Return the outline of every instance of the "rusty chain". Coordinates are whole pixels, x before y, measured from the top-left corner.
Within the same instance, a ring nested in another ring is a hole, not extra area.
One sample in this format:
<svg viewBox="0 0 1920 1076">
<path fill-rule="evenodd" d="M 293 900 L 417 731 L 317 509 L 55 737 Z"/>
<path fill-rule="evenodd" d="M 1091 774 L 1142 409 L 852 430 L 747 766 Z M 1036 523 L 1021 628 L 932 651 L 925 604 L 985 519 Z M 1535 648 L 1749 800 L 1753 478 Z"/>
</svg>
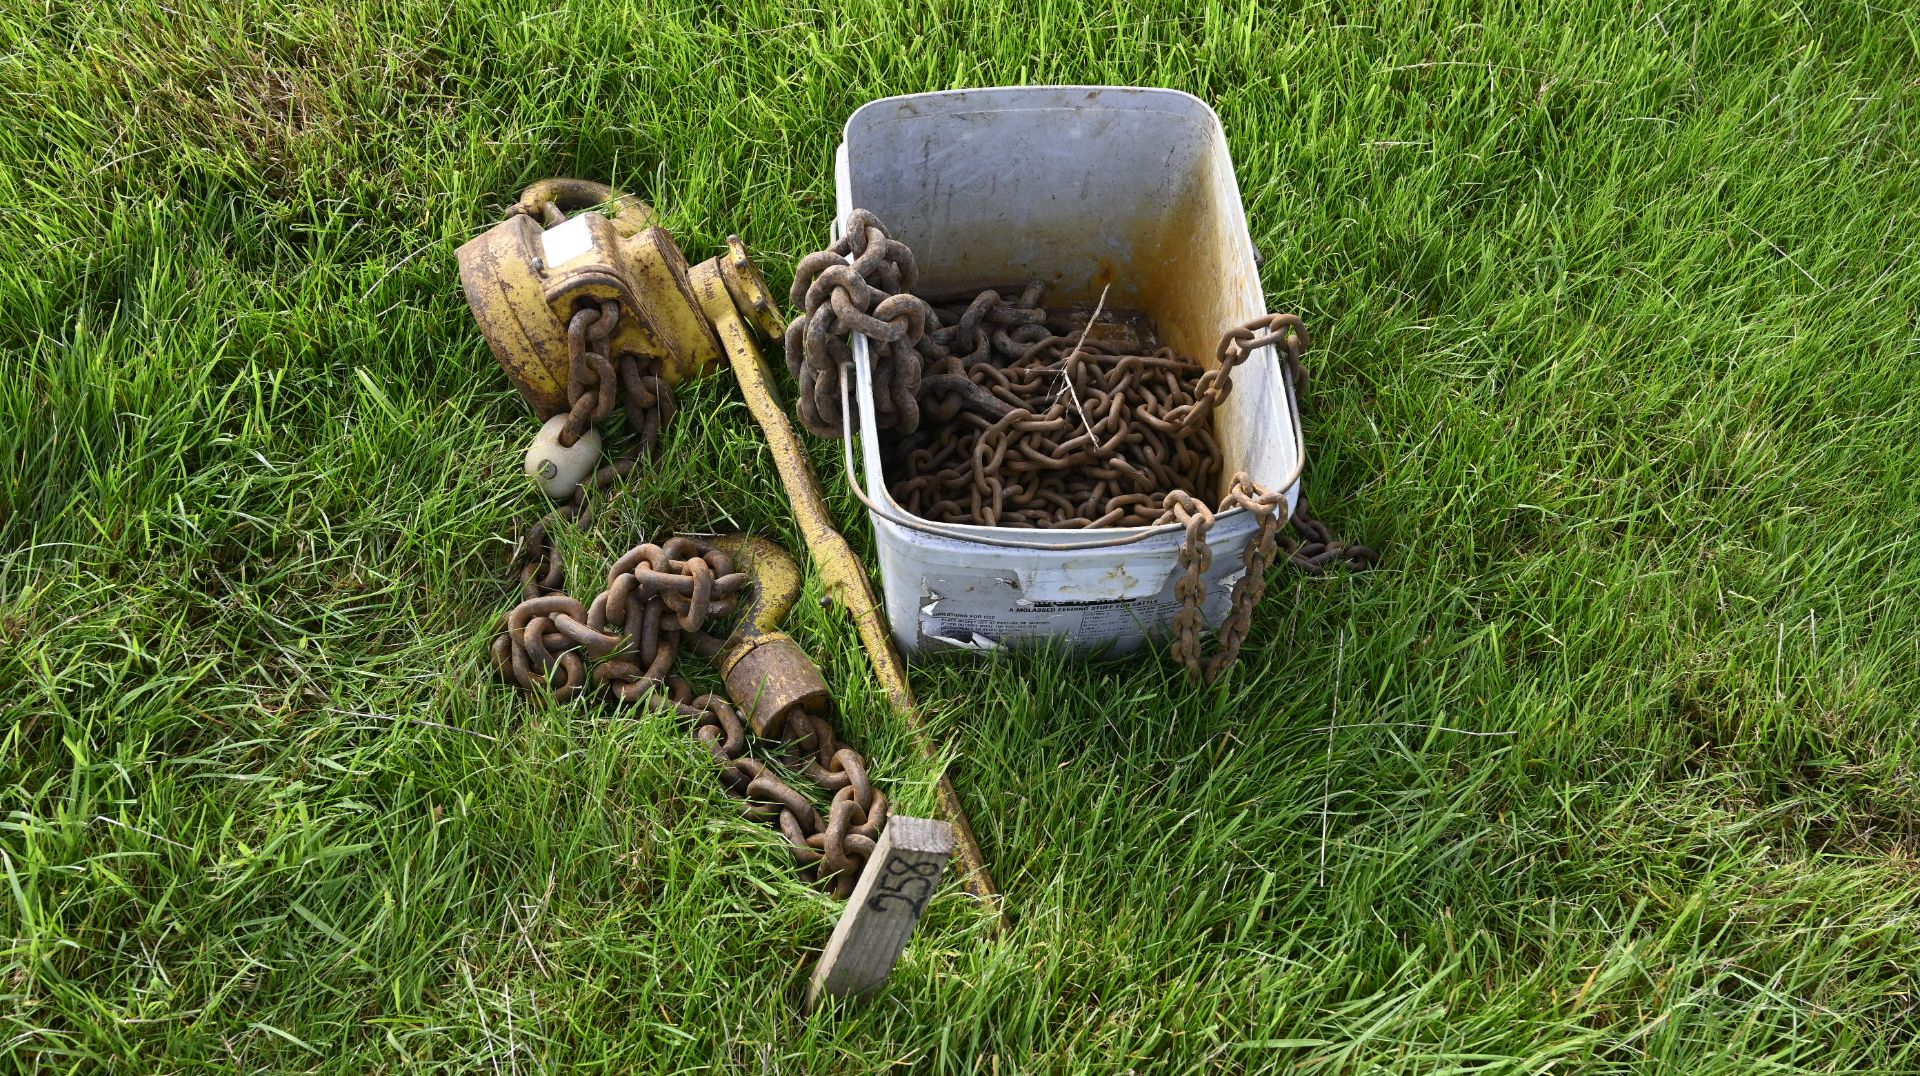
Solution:
<svg viewBox="0 0 1920 1076">
<path fill-rule="evenodd" d="M 1266 590 L 1266 575 L 1281 546 L 1279 525 L 1290 522 L 1300 538 L 1285 542 L 1290 564 L 1310 575 L 1322 575 L 1333 564 L 1360 571 L 1376 563 L 1379 555 L 1368 546 L 1339 541 L 1324 523 L 1311 516 L 1303 490 L 1290 514 L 1284 495 L 1263 489 L 1244 470 L 1235 474 L 1225 495 L 1213 510 L 1181 489 L 1165 495 L 1166 510 L 1158 522 L 1179 522 L 1187 532 L 1177 560 L 1184 572 L 1174 589 L 1180 604 L 1173 621 L 1172 655 L 1197 683 L 1210 684 L 1235 662 L 1251 626 L 1252 614 Z M 1205 629 L 1206 576 L 1213 558 L 1205 538 L 1218 512 L 1242 506 L 1256 517 L 1256 533 L 1242 551 L 1242 572 L 1232 589 L 1228 610 L 1217 633 L 1214 654 L 1202 655 L 1201 636 Z M 1299 359 L 1306 345 L 1305 328 L 1297 316 L 1280 314 L 1251 320 L 1226 332 L 1219 345 L 1219 364 L 1201 379 L 1219 372 L 1221 389 L 1216 399 L 1200 389 L 1196 408 L 1211 397 L 1215 406 L 1230 388 L 1228 373 L 1254 351 L 1272 344 L 1285 357 L 1298 392 L 1308 377 Z"/>
<path fill-rule="evenodd" d="M 887 797 L 871 782 L 865 757 L 839 739 L 826 713 L 797 706 L 778 714 L 760 733 L 787 745 L 786 767 L 804 773 L 833 796 L 825 816 L 765 762 L 747 755 L 749 732 L 738 708 L 721 695 L 696 693 L 676 668 L 684 648 L 708 658 L 722 651 L 724 639 L 712 632 L 733 617 L 749 578 L 726 552 L 703 540 L 683 535 L 630 548 L 609 569 L 603 590 L 586 604 L 563 591 L 565 570 L 552 533 L 563 519 L 585 528 L 590 522 L 590 498 L 619 482 L 656 447 L 661 426 L 674 410 L 674 397 L 654 361 L 627 354 L 610 361 L 605 346 L 621 316 L 616 303 L 597 307 L 583 303 L 568 322 L 570 408 L 561 443 L 572 444 L 619 403 L 640 443 L 636 453 L 601 468 L 525 534 L 514 559 L 523 597 L 505 616 L 488 653 L 498 672 L 524 690 L 564 702 L 594 688 L 622 705 L 655 700 L 692 722 L 692 734 L 713 754 L 723 788 L 747 803 L 750 816 L 773 825 L 785 836 L 804 877 L 842 898 L 850 893 L 888 815 Z"/>
<path fill-rule="evenodd" d="M 1211 685 L 1235 661 L 1251 627 L 1252 613 L 1266 592 L 1266 574 L 1283 546 L 1289 554 L 1289 563 L 1310 575 L 1321 575 L 1336 562 L 1350 570 L 1363 570 L 1377 562 L 1378 554 L 1367 546 L 1335 540 L 1324 523 L 1311 517 L 1303 494 L 1290 514 L 1284 497 L 1265 491 L 1244 472 L 1236 473 L 1228 494 L 1214 510 L 1180 490 L 1168 495 L 1169 521 L 1181 523 L 1187 532 L 1177 560 L 1184 573 L 1174 586 L 1180 605 L 1174 618 L 1170 652 L 1196 682 Z M 1235 507 L 1246 507 L 1257 520 L 1256 532 L 1242 551 L 1242 572 L 1232 589 L 1228 610 L 1217 633 L 1215 653 L 1204 656 L 1200 639 L 1205 629 L 1206 574 L 1212 565 L 1212 550 L 1205 540 L 1218 512 Z M 1281 522 L 1291 522 L 1305 540 L 1281 540 L 1279 533 Z"/>
<path fill-rule="evenodd" d="M 930 310 L 911 291 L 918 273 L 911 249 L 892 239 L 871 212 L 855 211 L 841 239 L 827 250 L 810 255 L 798 264 L 790 294 L 791 303 L 805 312 L 788 326 L 784 343 L 790 371 L 801 384 L 799 418 L 817 436 L 837 436 L 840 428 L 839 383 L 842 368 L 853 358 L 846 337 L 857 332 L 882 351 L 884 361 L 876 363 L 875 400 L 882 428 L 912 429 L 918 427 L 918 388 L 924 362 L 917 348 Z"/>
<path fill-rule="evenodd" d="M 1208 490 L 1218 487 L 1220 455 L 1212 424 L 1213 411 L 1232 389 L 1231 372 L 1252 350 L 1223 345 L 1220 364 L 1211 370 L 1156 344 L 1147 325 L 1108 324 L 1096 340 L 1089 323 L 1082 332 L 1058 323 L 1050 328 L 1041 310 L 1040 337 L 1029 342 L 1009 340 L 1017 350 L 1004 365 L 983 361 L 968 368 L 969 375 L 1009 407 L 997 421 L 971 412 L 920 437 L 904 437 L 896 448 L 906 475 L 892 484 L 893 495 L 912 512 L 938 521 L 1021 527 L 1077 527 L 1147 526 L 1172 521 L 1166 495 L 1177 490 Z M 1291 348 L 1302 347 L 1297 318 L 1280 314 Z"/>
<path fill-rule="evenodd" d="M 618 302 L 581 302 L 568 321 L 569 378 L 567 418 L 559 434 L 560 444 L 569 447 L 619 405 L 639 444 L 634 452 L 602 467 L 576 488 L 572 496 L 529 529 L 515 554 L 514 565 L 526 599 L 551 593 L 563 586 L 564 566 L 551 537 L 554 526 L 565 519 L 584 529 L 590 522 L 590 497 L 622 480 L 657 443 L 660 430 L 677 408 L 672 389 L 661 376 L 659 359 L 627 353 L 610 357 L 608 343 L 622 316 Z"/>
<path fill-rule="evenodd" d="M 608 343 L 623 317 L 618 301 L 597 304 L 582 302 L 568 321 L 569 378 L 567 419 L 558 439 L 569 448 L 588 430 L 610 415 L 616 404 L 623 409 L 629 425 L 643 447 L 655 444 L 661 426 L 671 418 L 676 403 L 670 386 L 662 379 L 659 359 L 624 352 L 616 358 L 609 356 Z"/>
<path fill-rule="evenodd" d="M 1257 318 L 1224 333 L 1211 368 L 1159 345 L 1151 321 L 1134 313 L 1073 308 L 1052 313 L 1041 306 L 1046 286 L 1032 282 L 1011 302 L 992 289 L 959 303 L 930 303 L 910 293 L 918 274 L 912 252 L 866 210 L 855 210 L 841 242 L 799 263 L 791 298 L 804 312 L 787 335 L 788 365 L 800 383 L 799 417 L 818 436 L 840 437 L 853 423 L 843 422 L 840 379 L 852 360 L 847 335 L 860 332 L 872 343 L 876 424 L 890 432 L 890 492 L 910 513 L 936 522 L 1031 528 L 1108 528 L 1180 523 L 1185 529 L 1172 652 L 1196 681 L 1211 682 L 1236 659 L 1265 586 L 1265 574 L 1283 547 L 1298 569 L 1318 576 L 1334 565 L 1361 570 L 1379 559 L 1367 546 L 1341 542 L 1309 512 L 1303 493 L 1290 514 L 1283 498 L 1237 473 L 1216 505 L 1203 501 L 1204 491 L 1220 488 L 1220 454 L 1212 416 L 1232 390 L 1232 372 L 1254 352 L 1274 345 L 1299 393 L 1309 377 L 1301 359 L 1309 342 L 1303 321 L 1290 313 Z M 1258 520 L 1211 657 L 1201 655 L 1207 573 L 1213 559 L 1205 540 L 1217 512 L 1245 506 Z"/>
<path fill-rule="evenodd" d="M 853 360 L 847 337 L 857 332 L 878 350 L 873 370 L 876 419 L 880 428 L 910 434 L 919 428 L 923 407 L 943 423 L 962 410 L 978 410 L 997 417 L 1008 409 L 964 375 L 968 360 L 948 349 L 959 337 L 929 331 L 938 327 L 931 306 L 911 292 L 918 273 L 912 250 L 890 236 L 872 212 L 854 210 L 842 238 L 828 249 L 808 256 L 797 265 L 789 301 L 804 312 L 788 325 L 784 343 L 789 370 L 800 385 L 797 409 L 802 424 L 818 437 L 841 437 L 843 429 L 840 399 L 841 370 Z M 987 318 L 986 335 L 1006 329 L 1005 321 L 988 319 L 986 306 L 999 299 L 995 294 L 965 331 L 975 335 Z"/>
<path fill-rule="evenodd" d="M 826 816 L 764 761 L 747 756 L 749 736 L 739 708 L 719 694 L 697 694 L 676 668 L 685 649 L 712 658 L 726 643 L 708 629 L 727 624 L 750 580 L 727 552 L 692 536 L 677 536 L 660 545 L 645 542 L 627 551 L 609 569 L 604 590 L 586 604 L 563 592 L 525 599 L 507 613 L 489 654 L 501 674 L 530 693 L 547 693 L 558 702 L 573 698 L 592 685 L 622 705 L 656 700 L 692 722 L 693 735 L 713 754 L 724 789 L 747 803 L 750 815 L 780 830 L 804 876 L 843 899 L 850 893 L 888 815 L 887 796 L 871 782 L 865 757 L 840 740 L 826 714 L 802 708 L 790 710 L 765 734 L 787 745 L 787 767 L 802 772 L 833 795 Z M 598 662 L 589 675 L 587 660 Z"/>
</svg>

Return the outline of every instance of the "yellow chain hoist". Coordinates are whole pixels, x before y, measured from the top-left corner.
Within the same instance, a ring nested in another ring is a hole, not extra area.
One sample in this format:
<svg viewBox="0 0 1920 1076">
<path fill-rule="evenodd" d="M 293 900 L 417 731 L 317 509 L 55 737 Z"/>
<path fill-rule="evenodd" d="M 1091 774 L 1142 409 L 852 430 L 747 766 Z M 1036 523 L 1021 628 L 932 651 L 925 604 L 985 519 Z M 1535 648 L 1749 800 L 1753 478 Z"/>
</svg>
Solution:
<svg viewBox="0 0 1920 1076">
<path fill-rule="evenodd" d="M 462 285 L 473 313 L 502 370 L 544 425 L 528 450 L 527 471 L 560 506 L 551 516 L 585 522 L 587 492 L 623 477 L 638 461 L 636 456 L 599 469 L 598 422 L 619 405 L 646 442 L 672 407 L 672 388 L 729 362 L 768 445 L 827 595 L 850 613 L 893 710 L 905 717 L 924 760 L 938 759 L 862 563 L 835 528 L 816 478 L 773 387 L 760 346 L 781 336 L 785 321 L 741 238 L 731 235 L 726 252 L 691 266 L 646 202 L 601 183 L 554 178 L 529 186 L 504 220 L 457 250 Z M 580 652 L 604 659 L 594 678 L 621 698 L 636 698 L 648 667 L 659 668 L 659 691 L 684 710 L 699 702 L 665 677 L 679 641 L 636 640 L 558 591 L 562 572 L 544 521 L 527 534 L 524 598 L 494 648 L 496 663 L 525 688 L 576 691 L 586 686 Z M 820 730 L 800 750 L 834 742 L 824 712 L 829 700 L 817 667 L 793 640 L 762 615 L 720 644 L 689 626 L 688 644 L 720 654 L 727 691 L 755 733 L 777 736 L 796 727 Z M 820 878 L 845 895 L 851 876 L 836 876 L 836 859 L 863 842 L 856 808 L 841 809 L 841 770 L 825 747 L 807 771 L 836 793 L 831 817 L 811 817 L 796 793 L 735 788 L 787 834 L 804 864 L 828 843 Z M 701 556 L 655 553 L 626 572 L 615 572 L 594 608 L 626 601 L 633 588 L 651 588 L 651 624 L 686 615 L 686 594 L 712 570 Z M 954 787 L 943 774 L 936 790 L 942 813 L 953 827 L 966 886 L 977 897 L 995 899 L 993 884 Z M 774 549 L 760 556 L 760 571 L 781 575 L 792 565 Z M 864 760 L 853 757 L 857 786 L 865 787 Z M 803 709 L 812 717 L 796 722 L 776 718 Z"/>
</svg>

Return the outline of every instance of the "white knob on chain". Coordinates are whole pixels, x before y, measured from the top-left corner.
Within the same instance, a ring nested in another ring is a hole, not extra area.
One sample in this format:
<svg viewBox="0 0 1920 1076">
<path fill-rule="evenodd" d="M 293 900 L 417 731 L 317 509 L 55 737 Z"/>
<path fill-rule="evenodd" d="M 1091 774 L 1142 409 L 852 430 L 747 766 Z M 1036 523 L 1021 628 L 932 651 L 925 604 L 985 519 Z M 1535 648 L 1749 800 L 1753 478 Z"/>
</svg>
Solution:
<svg viewBox="0 0 1920 1076">
<path fill-rule="evenodd" d="M 563 412 L 547 420 L 529 446 L 525 458 L 524 469 L 526 474 L 536 480 L 547 495 L 557 501 L 567 500 L 584 480 L 594 471 L 599 460 L 602 438 L 598 429 L 590 428 L 570 447 L 562 446 L 560 436 L 568 416 Z"/>
</svg>

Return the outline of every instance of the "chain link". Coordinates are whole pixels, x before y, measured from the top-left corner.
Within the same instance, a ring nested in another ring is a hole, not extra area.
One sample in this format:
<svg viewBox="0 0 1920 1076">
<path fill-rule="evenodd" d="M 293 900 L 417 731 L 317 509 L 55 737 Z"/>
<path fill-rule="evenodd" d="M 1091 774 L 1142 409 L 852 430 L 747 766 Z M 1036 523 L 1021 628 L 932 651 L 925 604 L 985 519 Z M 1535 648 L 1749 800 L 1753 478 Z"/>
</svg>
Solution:
<svg viewBox="0 0 1920 1076">
<path fill-rule="evenodd" d="M 789 300 L 805 312 L 788 326 L 784 343 L 790 371 L 800 383 L 799 418 L 817 436 L 840 436 L 839 380 L 842 368 L 853 360 L 847 337 L 854 332 L 866 336 L 882 357 L 875 365 L 875 400 L 881 428 L 914 429 L 919 421 L 918 390 L 924 363 L 917 349 L 930 312 L 926 304 L 910 293 L 918 274 L 911 249 L 892 239 L 871 212 L 855 211 L 841 239 L 828 249 L 805 257 L 797 266 Z"/>
<path fill-rule="evenodd" d="M 1327 524 L 1312 515 L 1304 489 L 1299 495 L 1289 522 L 1296 537 L 1282 538 L 1281 543 L 1288 553 L 1290 565 L 1308 575 L 1322 576 L 1332 567 L 1341 567 L 1351 571 L 1363 571 L 1379 563 L 1380 554 L 1370 546 L 1340 540 Z"/>
</svg>

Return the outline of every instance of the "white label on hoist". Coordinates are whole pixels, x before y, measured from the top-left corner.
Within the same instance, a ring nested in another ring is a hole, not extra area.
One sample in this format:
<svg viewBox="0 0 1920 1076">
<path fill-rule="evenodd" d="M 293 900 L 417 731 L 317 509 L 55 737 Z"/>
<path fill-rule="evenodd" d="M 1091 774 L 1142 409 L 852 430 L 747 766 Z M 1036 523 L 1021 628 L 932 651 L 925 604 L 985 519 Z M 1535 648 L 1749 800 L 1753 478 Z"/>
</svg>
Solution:
<svg viewBox="0 0 1920 1076">
<path fill-rule="evenodd" d="M 542 233 L 542 240 L 545 264 L 549 270 L 562 266 L 591 252 L 594 246 L 594 238 L 590 228 L 590 214 L 582 213 Z"/>
</svg>

